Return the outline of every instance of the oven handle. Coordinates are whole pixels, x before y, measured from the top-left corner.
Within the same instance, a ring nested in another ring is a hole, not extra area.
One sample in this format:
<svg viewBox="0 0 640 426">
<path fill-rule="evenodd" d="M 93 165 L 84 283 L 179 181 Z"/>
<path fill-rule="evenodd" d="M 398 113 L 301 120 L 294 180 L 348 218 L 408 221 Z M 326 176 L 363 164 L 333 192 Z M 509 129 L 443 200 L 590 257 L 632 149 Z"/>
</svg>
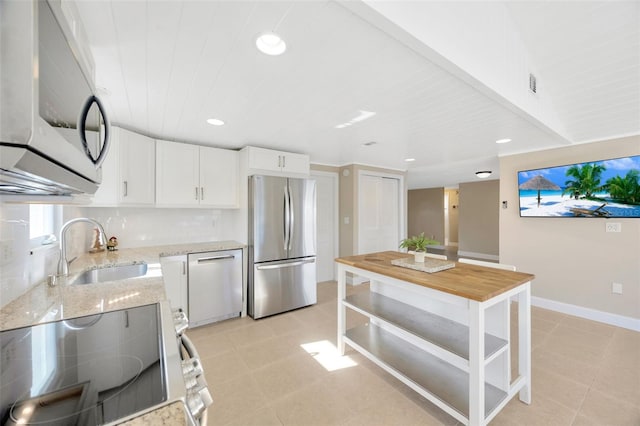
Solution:
<svg viewBox="0 0 640 426">
<path fill-rule="evenodd" d="M 184 334 L 180 337 L 181 343 L 190 358 L 195 358 L 200 359 L 199 355 L 194 345 L 190 339 Z M 201 426 L 206 426 L 208 419 L 208 408 L 205 408 L 197 420 Z"/>
</svg>

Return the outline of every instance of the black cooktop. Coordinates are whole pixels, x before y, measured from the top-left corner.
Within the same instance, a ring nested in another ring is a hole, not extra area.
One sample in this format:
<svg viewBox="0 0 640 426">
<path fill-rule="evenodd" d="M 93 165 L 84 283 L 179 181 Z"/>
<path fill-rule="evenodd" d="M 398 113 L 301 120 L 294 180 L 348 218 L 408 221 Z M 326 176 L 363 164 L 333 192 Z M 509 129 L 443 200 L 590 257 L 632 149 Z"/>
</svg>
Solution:
<svg viewBox="0 0 640 426">
<path fill-rule="evenodd" d="M 162 339 L 159 327 L 160 322 L 159 305 L 154 304 L 0 332 L 0 419 L 3 425 L 26 424 L 53 425 L 96 425 L 112 422 L 165 401 L 167 393 L 162 353 Z"/>
</svg>

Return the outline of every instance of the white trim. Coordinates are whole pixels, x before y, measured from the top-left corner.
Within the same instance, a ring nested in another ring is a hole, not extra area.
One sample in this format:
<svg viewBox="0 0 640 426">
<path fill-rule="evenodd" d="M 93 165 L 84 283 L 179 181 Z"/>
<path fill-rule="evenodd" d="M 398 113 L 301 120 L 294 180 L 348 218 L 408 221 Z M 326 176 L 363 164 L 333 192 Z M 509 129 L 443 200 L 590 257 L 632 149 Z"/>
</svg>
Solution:
<svg viewBox="0 0 640 426">
<path fill-rule="evenodd" d="M 337 172 L 322 171 L 316 170 L 311 170 L 310 175 L 313 176 L 321 176 L 330 177 L 333 179 L 334 201 L 335 210 L 334 213 L 334 228 L 333 232 L 334 236 L 334 256 L 339 258 L 339 223 L 340 225 L 339 216 L 339 173 Z M 334 261 L 333 276 L 332 280 L 335 280 L 337 275 L 335 263 Z"/>
<path fill-rule="evenodd" d="M 556 301 L 539 297 L 531 296 L 531 305 L 546 309 L 599 322 L 640 332 L 640 319 L 620 315 L 584 307 Z"/>
<path fill-rule="evenodd" d="M 492 260 L 499 261 L 499 256 L 495 255 L 473 252 L 465 251 L 461 251 L 459 249 L 457 253 L 459 257 L 470 257 L 482 259 Z"/>
</svg>

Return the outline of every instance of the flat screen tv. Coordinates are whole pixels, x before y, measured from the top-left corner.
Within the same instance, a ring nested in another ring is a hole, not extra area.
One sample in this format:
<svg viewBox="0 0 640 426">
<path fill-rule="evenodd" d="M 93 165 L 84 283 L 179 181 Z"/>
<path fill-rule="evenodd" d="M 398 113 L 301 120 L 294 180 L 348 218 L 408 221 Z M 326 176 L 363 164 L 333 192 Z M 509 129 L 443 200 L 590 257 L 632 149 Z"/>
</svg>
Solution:
<svg viewBox="0 0 640 426">
<path fill-rule="evenodd" d="M 640 155 L 524 171 L 518 171 L 519 205 L 521 217 L 591 217 L 614 218 L 640 218 Z"/>
</svg>

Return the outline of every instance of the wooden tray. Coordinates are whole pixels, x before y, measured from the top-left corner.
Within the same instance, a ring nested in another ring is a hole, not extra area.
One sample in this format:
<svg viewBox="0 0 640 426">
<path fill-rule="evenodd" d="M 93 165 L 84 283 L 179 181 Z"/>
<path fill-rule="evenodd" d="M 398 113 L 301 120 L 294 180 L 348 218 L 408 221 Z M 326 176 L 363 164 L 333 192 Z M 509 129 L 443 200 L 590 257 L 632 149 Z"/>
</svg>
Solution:
<svg viewBox="0 0 640 426">
<path fill-rule="evenodd" d="M 392 260 L 390 264 L 397 266 L 429 273 L 433 273 L 453 268 L 455 267 L 455 262 L 447 260 L 443 260 L 426 257 L 425 258 L 424 262 L 415 262 L 414 256 L 408 258 L 404 258 Z"/>
</svg>

